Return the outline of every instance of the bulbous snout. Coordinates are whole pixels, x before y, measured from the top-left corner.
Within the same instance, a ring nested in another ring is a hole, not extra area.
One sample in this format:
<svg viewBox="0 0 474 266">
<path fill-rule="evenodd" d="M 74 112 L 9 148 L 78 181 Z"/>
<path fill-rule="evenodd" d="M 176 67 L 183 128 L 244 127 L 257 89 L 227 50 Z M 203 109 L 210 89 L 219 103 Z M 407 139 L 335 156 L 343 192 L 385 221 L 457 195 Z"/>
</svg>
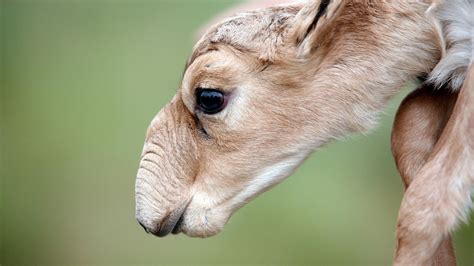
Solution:
<svg viewBox="0 0 474 266">
<path fill-rule="evenodd" d="M 165 236 L 172 232 L 176 233 L 180 232 L 183 216 L 191 197 L 190 190 L 197 172 L 198 155 L 191 116 L 177 96 L 159 112 L 152 121 L 148 130 L 137 175 L 135 188 L 136 200 L 136 218 L 138 222 L 147 232 L 160 237 Z"/>
<path fill-rule="evenodd" d="M 180 233 L 184 214 L 190 200 L 189 185 L 184 182 L 178 182 L 178 178 L 166 178 L 167 176 L 159 173 L 158 163 L 152 160 L 148 154 L 141 162 L 136 181 L 136 219 L 140 225 L 144 228 L 146 232 L 159 237 L 163 237 L 171 233 Z"/>
</svg>

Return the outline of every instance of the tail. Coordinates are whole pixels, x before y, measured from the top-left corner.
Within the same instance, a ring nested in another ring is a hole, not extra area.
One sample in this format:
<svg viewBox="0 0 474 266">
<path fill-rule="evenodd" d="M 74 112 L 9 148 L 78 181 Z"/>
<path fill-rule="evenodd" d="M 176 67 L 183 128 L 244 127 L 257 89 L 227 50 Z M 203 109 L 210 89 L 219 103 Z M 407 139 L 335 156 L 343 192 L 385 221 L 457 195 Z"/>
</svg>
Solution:
<svg viewBox="0 0 474 266">
<path fill-rule="evenodd" d="M 429 75 L 427 81 L 438 87 L 448 86 L 454 90 L 460 89 L 466 77 L 469 66 L 474 60 L 474 0 L 446 0 L 435 6 L 432 14 L 437 22 L 437 27 L 442 35 L 440 38 L 443 42 L 443 56 L 438 64 Z"/>
</svg>

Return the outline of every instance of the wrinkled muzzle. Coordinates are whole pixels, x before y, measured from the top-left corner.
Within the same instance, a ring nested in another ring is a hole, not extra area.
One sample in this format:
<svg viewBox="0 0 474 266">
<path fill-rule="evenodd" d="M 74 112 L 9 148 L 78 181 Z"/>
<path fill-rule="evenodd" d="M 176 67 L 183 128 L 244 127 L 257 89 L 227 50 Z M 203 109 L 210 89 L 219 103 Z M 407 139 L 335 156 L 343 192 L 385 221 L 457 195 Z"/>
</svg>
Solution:
<svg viewBox="0 0 474 266">
<path fill-rule="evenodd" d="M 160 112 L 153 120 L 148 130 L 137 176 L 135 189 L 136 193 L 136 217 L 138 221 L 147 232 L 159 236 L 165 236 L 171 232 L 178 233 L 182 222 L 182 218 L 191 199 L 190 189 L 196 175 L 198 156 L 194 134 L 194 125 L 191 115 L 179 100 L 175 99 L 164 108 Z"/>
</svg>

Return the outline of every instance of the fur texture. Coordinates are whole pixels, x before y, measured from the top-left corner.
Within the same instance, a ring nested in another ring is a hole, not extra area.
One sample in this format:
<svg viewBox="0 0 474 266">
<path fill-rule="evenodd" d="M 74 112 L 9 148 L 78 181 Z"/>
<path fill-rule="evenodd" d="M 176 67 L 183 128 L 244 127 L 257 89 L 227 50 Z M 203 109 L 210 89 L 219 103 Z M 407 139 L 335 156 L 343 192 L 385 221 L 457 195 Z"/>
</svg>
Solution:
<svg viewBox="0 0 474 266">
<path fill-rule="evenodd" d="M 453 62 L 459 50 L 465 51 L 464 41 L 459 47 L 456 35 L 451 33 L 452 26 L 442 26 L 443 39 L 437 33 L 444 20 L 434 20 L 426 15 L 432 1 L 389 1 L 333 0 L 328 2 L 323 13 L 320 9 L 323 1 L 315 0 L 287 6 L 269 8 L 240 14 L 210 28 L 194 48 L 193 54 L 188 61 L 181 85 L 174 99 L 153 119 L 148 130 L 136 183 L 136 217 L 148 232 L 161 236 L 181 232 L 191 236 L 207 237 L 219 232 L 234 212 L 249 201 L 286 178 L 315 150 L 330 141 L 354 132 L 366 132 L 376 125 L 377 117 L 388 101 L 408 81 L 429 73 L 437 66 L 453 80 L 459 77 L 453 73 L 463 72 L 458 63 L 438 63 L 444 54 L 443 62 Z M 217 89 L 228 95 L 228 105 L 217 114 L 209 115 L 201 111 L 196 100 L 197 88 Z M 408 218 L 400 224 L 401 243 L 411 243 L 410 233 L 417 235 Z M 408 196 L 400 215 L 407 218 L 418 206 Z M 406 244 L 401 246 L 396 261 L 406 262 L 412 255 Z M 411 195 L 420 182 L 424 178 L 415 178 L 406 194 Z M 444 52 L 439 40 L 452 40 Z M 443 6 L 435 11 L 443 13 Z M 457 209 L 450 212 L 457 217 Z"/>
<path fill-rule="evenodd" d="M 397 235 L 398 245 L 395 260 L 395 265 L 431 265 L 433 256 L 443 240 L 449 237 L 449 233 L 455 229 L 460 222 L 465 221 L 472 202 L 470 192 L 474 186 L 474 100 L 474 69 L 471 65 L 466 81 L 461 88 L 453 110 L 445 126 L 441 126 L 442 132 L 438 140 L 435 138 L 432 152 L 421 152 L 429 155 L 425 162 L 412 178 L 404 197 L 400 210 L 397 226 Z M 437 107 L 437 112 L 450 110 Z M 420 150 L 408 149 L 416 154 Z M 436 122 L 436 117 L 431 116 L 430 120 Z M 404 148 L 400 146 L 395 149 L 403 150 Z M 434 130 L 433 135 L 440 131 Z"/>
<path fill-rule="evenodd" d="M 442 59 L 429 75 L 428 81 L 432 83 L 437 87 L 440 88 L 446 85 L 455 90 L 460 89 L 464 80 L 469 66 L 473 60 L 474 46 L 474 0 L 450 0 L 437 5 L 434 9 L 434 17 L 438 20 L 442 30 L 443 47 L 446 51 Z"/>
<path fill-rule="evenodd" d="M 410 185 L 417 177 L 420 171 L 429 159 L 451 115 L 457 99 L 458 93 L 445 88 L 435 90 L 433 85 L 425 83 L 405 98 L 398 110 L 395 120 L 392 132 L 392 149 L 397 167 L 400 173 L 406 189 L 408 189 Z M 436 266 L 456 266 L 456 260 L 450 235 L 446 235 L 432 257 L 428 256 L 431 260 L 430 263 Z M 424 190 L 432 190 L 432 184 L 425 184 Z M 398 248 L 403 245 L 399 239 Z M 397 257 L 404 255 L 397 253 Z"/>
</svg>

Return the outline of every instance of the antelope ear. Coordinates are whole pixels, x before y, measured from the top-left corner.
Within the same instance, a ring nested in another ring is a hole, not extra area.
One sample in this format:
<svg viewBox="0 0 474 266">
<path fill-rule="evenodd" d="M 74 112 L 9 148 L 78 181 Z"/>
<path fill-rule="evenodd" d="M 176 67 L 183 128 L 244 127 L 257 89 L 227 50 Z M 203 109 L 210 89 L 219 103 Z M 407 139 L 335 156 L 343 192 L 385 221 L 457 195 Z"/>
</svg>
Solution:
<svg viewBox="0 0 474 266">
<path fill-rule="evenodd" d="M 341 9 L 340 7 L 344 0 L 307 0 L 300 11 L 295 16 L 290 30 L 288 39 L 293 45 L 297 47 L 298 51 L 297 53 L 299 57 L 304 57 L 310 55 L 314 47 L 316 47 L 320 38 L 324 36 L 331 28 L 330 26 Z"/>
</svg>

